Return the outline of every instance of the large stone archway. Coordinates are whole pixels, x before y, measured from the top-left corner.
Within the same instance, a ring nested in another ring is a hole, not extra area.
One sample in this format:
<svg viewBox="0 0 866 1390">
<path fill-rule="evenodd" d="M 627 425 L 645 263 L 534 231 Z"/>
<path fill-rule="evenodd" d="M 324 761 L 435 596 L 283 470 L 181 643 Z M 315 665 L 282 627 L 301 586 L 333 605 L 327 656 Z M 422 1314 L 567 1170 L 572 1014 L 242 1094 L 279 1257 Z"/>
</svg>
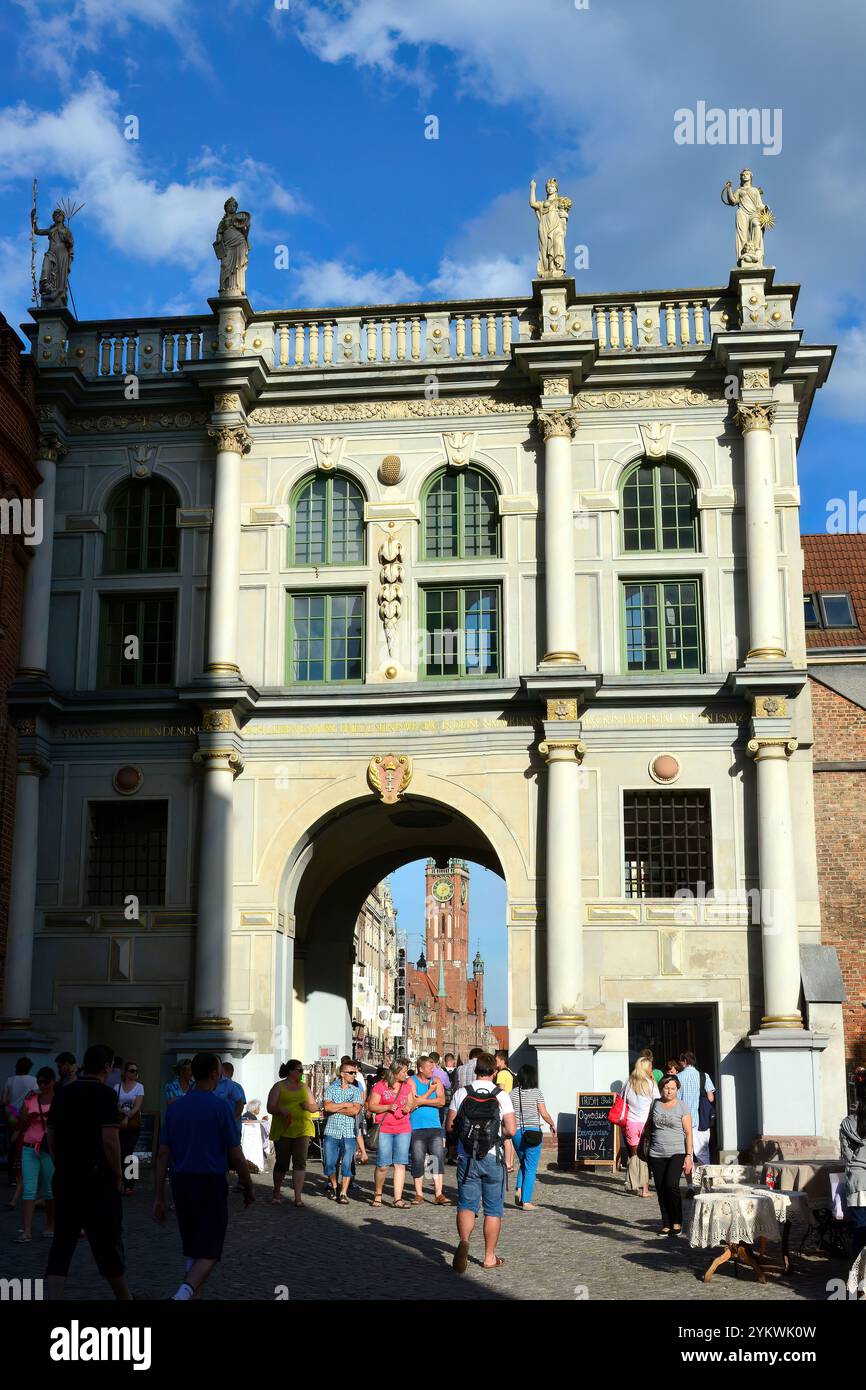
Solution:
<svg viewBox="0 0 866 1390">
<path fill-rule="evenodd" d="M 467 858 L 498 874 L 509 888 L 508 862 L 515 857 L 495 844 L 510 839 L 505 822 L 490 824 L 489 808 L 470 807 L 475 813 L 453 803 L 472 799 L 454 794 L 449 800 L 418 794 L 389 805 L 368 795 L 342 801 L 317 819 L 288 856 L 280 896 L 295 929 L 293 999 L 291 1021 L 292 1048 L 301 1056 L 316 1057 L 320 1045 L 331 1043 L 349 1051 L 351 1042 L 351 1014 L 352 938 L 358 910 L 373 887 L 390 873 L 405 864 L 432 855 L 438 859 Z M 511 952 L 509 948 L 509 1017 L 511 1013 Z M 512 863 L 512 879 L 520 864 Z"/>
</svg>

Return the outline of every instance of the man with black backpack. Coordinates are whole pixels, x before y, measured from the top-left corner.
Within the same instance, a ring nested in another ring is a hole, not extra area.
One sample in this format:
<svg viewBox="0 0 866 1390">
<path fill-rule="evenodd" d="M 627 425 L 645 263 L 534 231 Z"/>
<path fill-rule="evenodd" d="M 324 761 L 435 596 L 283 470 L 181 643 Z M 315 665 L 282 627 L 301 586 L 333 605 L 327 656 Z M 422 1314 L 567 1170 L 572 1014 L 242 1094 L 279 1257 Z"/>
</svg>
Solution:
<svg viewBox="0 0 866 1390">
<path fill-rule="evenodd" d="M 504 1147 L 505 1139 L 514 1137 L 516 1125 L 513 1107 L 509 1096 L 495 1081 L 496 1064 L 492 1055 L 483 1052 L 476 1058 L 474 1079 L 471 1085 L 459 1087 L 453 1095 L 447 1117 L 447 1132 L 456 1135 L 458 1143 L 458 1196 L 457 1225 L 459 1241 L 452 1263 L 456 1273 L 465 1273 L 469 1258 L 469 1242 L 479 1210 L 483 1206 L 485 1252 L 482 1266 L 489 1269 L 500 1267 L 505 1262 L 495 1254 L 504 1208 L 506 1173 Z"/>
</svg>

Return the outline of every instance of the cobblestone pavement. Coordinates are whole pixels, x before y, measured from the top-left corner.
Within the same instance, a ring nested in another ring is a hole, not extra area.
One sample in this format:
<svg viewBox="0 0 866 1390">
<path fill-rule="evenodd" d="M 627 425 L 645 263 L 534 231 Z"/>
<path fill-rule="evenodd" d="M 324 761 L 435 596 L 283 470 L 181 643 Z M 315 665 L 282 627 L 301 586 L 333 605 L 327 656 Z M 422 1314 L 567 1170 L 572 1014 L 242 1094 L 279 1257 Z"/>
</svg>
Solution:
<svg viewBox="0 0 866 1390">
<path fill-rule="evenodd" d="M 462 1278 L 449 1265 L 456 1239 L 454 1209 L 427 1204 L 407 1210 L 371 1208 L 372 1168 L 361 1167 L 358 1198 L 341 1208 L 325 1198 L 321 1170 L 316 1164 L 309 1169 L 305 1209 L 271 1206 L 266 1175 L 256 1177 L 257 1203 L 244 1212 L 240 1195 L 234 1195 L 224 1258 L 207 1285 L 205 1298 L 273 1300 L 280 1285 L 291 1300 L 404 1298 L 409 1299 L 598 1299 L 687 1300 L 692 1304 L 736 1300 L 825 1300 L 827 1280 L 846 1276 L 845 1264 L 818 1254 L 802 1257 L 797 1277 L 781 1277 L 777 1246 L 768 1250 L 768 1285 L 760 1287 L 748 1269 L 735 1278 L 732 1262 L 722 1267 L 709 1287 L 699 1281 L 714 1252 L 690 1250 L 686 1241 L 658 1236 L 658 1205 L 624 1193 L 621 1178 L 586 1171 L 576 1174 L 542 1168 L 535 1195 L 539 1208 L 528 1212 L 514 1208 L 511 1190 L 499 1250 L 507 1263 L 498 1271 L 483 1271 L 480 1230 L 472 1238 L 470 1267 Z M 172 1213 L 165 1228 L 152 1222 L 148 1179 L 123 1203 L 130 1286 L 138 1298 L 163 1299 L 173 1292 L 184 1273 L 179 1238 Z M 50 1245 L 38 1237 L 45 1217 L 37 1211 L 32 1246 L 13 1245 L 20 1218 L 4 1208 L 0 1212 L 0 1277 L 41 1277 Z M 110 1298 L 82 1239 L 66 1290 L 69 1299 Z M 455 1196 L 454 1167 L 447 1168 L 446 1194 Z M 795 1227 L 791 1251 L 797 1250 L 800 1234 Z"/>
</svg>

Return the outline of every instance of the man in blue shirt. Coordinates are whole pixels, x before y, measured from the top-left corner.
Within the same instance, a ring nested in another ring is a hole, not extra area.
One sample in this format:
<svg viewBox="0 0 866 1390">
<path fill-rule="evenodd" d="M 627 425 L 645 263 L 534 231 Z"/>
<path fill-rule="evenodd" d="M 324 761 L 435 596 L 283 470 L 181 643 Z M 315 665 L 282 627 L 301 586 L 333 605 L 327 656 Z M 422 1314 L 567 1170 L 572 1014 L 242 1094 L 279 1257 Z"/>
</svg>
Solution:
<svg viewBox="0 0 866 1390">
<path fill-rule="evenodd" d="M 226 1061 L 222 1066 L 222 1074 L 213 1093 L 228 1104 L 236 1125 L 237 1135 L 237 1143 L 241 1143 L 241 1119 L 246 1103 L 245 1093 L 241 1085 L 233 1080 L 234 1068 L 232 1063 Z"/>
<path fill-rule="evenodd" d="M 711 1107 L 715 1101 L 715 1085 L 707 1073 L 702 1073 L 697 1069 L 695 1053 L 684 1050 L 680 1055 L 681 1070 L 679 1074 L 680 1087 L 679 1100 L 689 1108 L 692 1119 L 694 1162 L 688 1181 L 688 1196 L 694 1196 L 693 1180 L 695 1168 L 710 1163 L 710 1151 L 709 1146 L 711 1125 L 701 1125 L 701 1111 L 702 1089 Z M 700 1083 L 703 1075 L 703 1089 Z M 709 1107 L 705 1105 L 703 1110 L 707 1111 Z"/>
<path fill-rule="evenodd" d="M 219 1056 L 201 1052 L 191 1060 L 195 1088 L 188 1091 L 181 1104 L 172 1105 L 166 1111 L 157 1161 L 154 1219 L 163 1224 L 166 1219 L 165 1180 L 170 1161 L 172 1193 L 186 1261 L 185 1277 L 172 1299 L 185 1302 L 198 1294 L 222 1254 L 228 1219 L 226 1171 L 230 1165 L 238 1174 L 247 1208 L 255 1199 L 250 1173 L 240 1147 L 232 1111 L 215 1093 L 222 1074 Z"/>
</svg>

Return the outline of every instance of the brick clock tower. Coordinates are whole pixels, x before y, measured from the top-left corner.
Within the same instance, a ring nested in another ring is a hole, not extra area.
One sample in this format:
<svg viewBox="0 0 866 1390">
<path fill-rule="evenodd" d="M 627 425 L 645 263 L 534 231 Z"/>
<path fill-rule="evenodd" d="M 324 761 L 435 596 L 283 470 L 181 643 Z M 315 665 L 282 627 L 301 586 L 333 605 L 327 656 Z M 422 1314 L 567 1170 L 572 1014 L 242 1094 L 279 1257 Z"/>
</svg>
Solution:
<svg viewBox="0 0 866 1390">
<path fill-rule="evenodd" d="M 450 1051 L 466 1060 L 470 1047 L 484 1046 L 487 1035 L 484 1001 L 484 964 L 478 952 L 470 965 L 469 926 L 469 866 L 465 860 L 453 858 L 441 864 L 431 857 L 426 864 L 425 895 L 424 954 L 412 974 L 411 993 L 420 1002 L 426 999 L 425 1015 L 429 1017 L 426 1035 L 434 1034 L 438 1051 L 442 1054 Z"/>
</svg>

